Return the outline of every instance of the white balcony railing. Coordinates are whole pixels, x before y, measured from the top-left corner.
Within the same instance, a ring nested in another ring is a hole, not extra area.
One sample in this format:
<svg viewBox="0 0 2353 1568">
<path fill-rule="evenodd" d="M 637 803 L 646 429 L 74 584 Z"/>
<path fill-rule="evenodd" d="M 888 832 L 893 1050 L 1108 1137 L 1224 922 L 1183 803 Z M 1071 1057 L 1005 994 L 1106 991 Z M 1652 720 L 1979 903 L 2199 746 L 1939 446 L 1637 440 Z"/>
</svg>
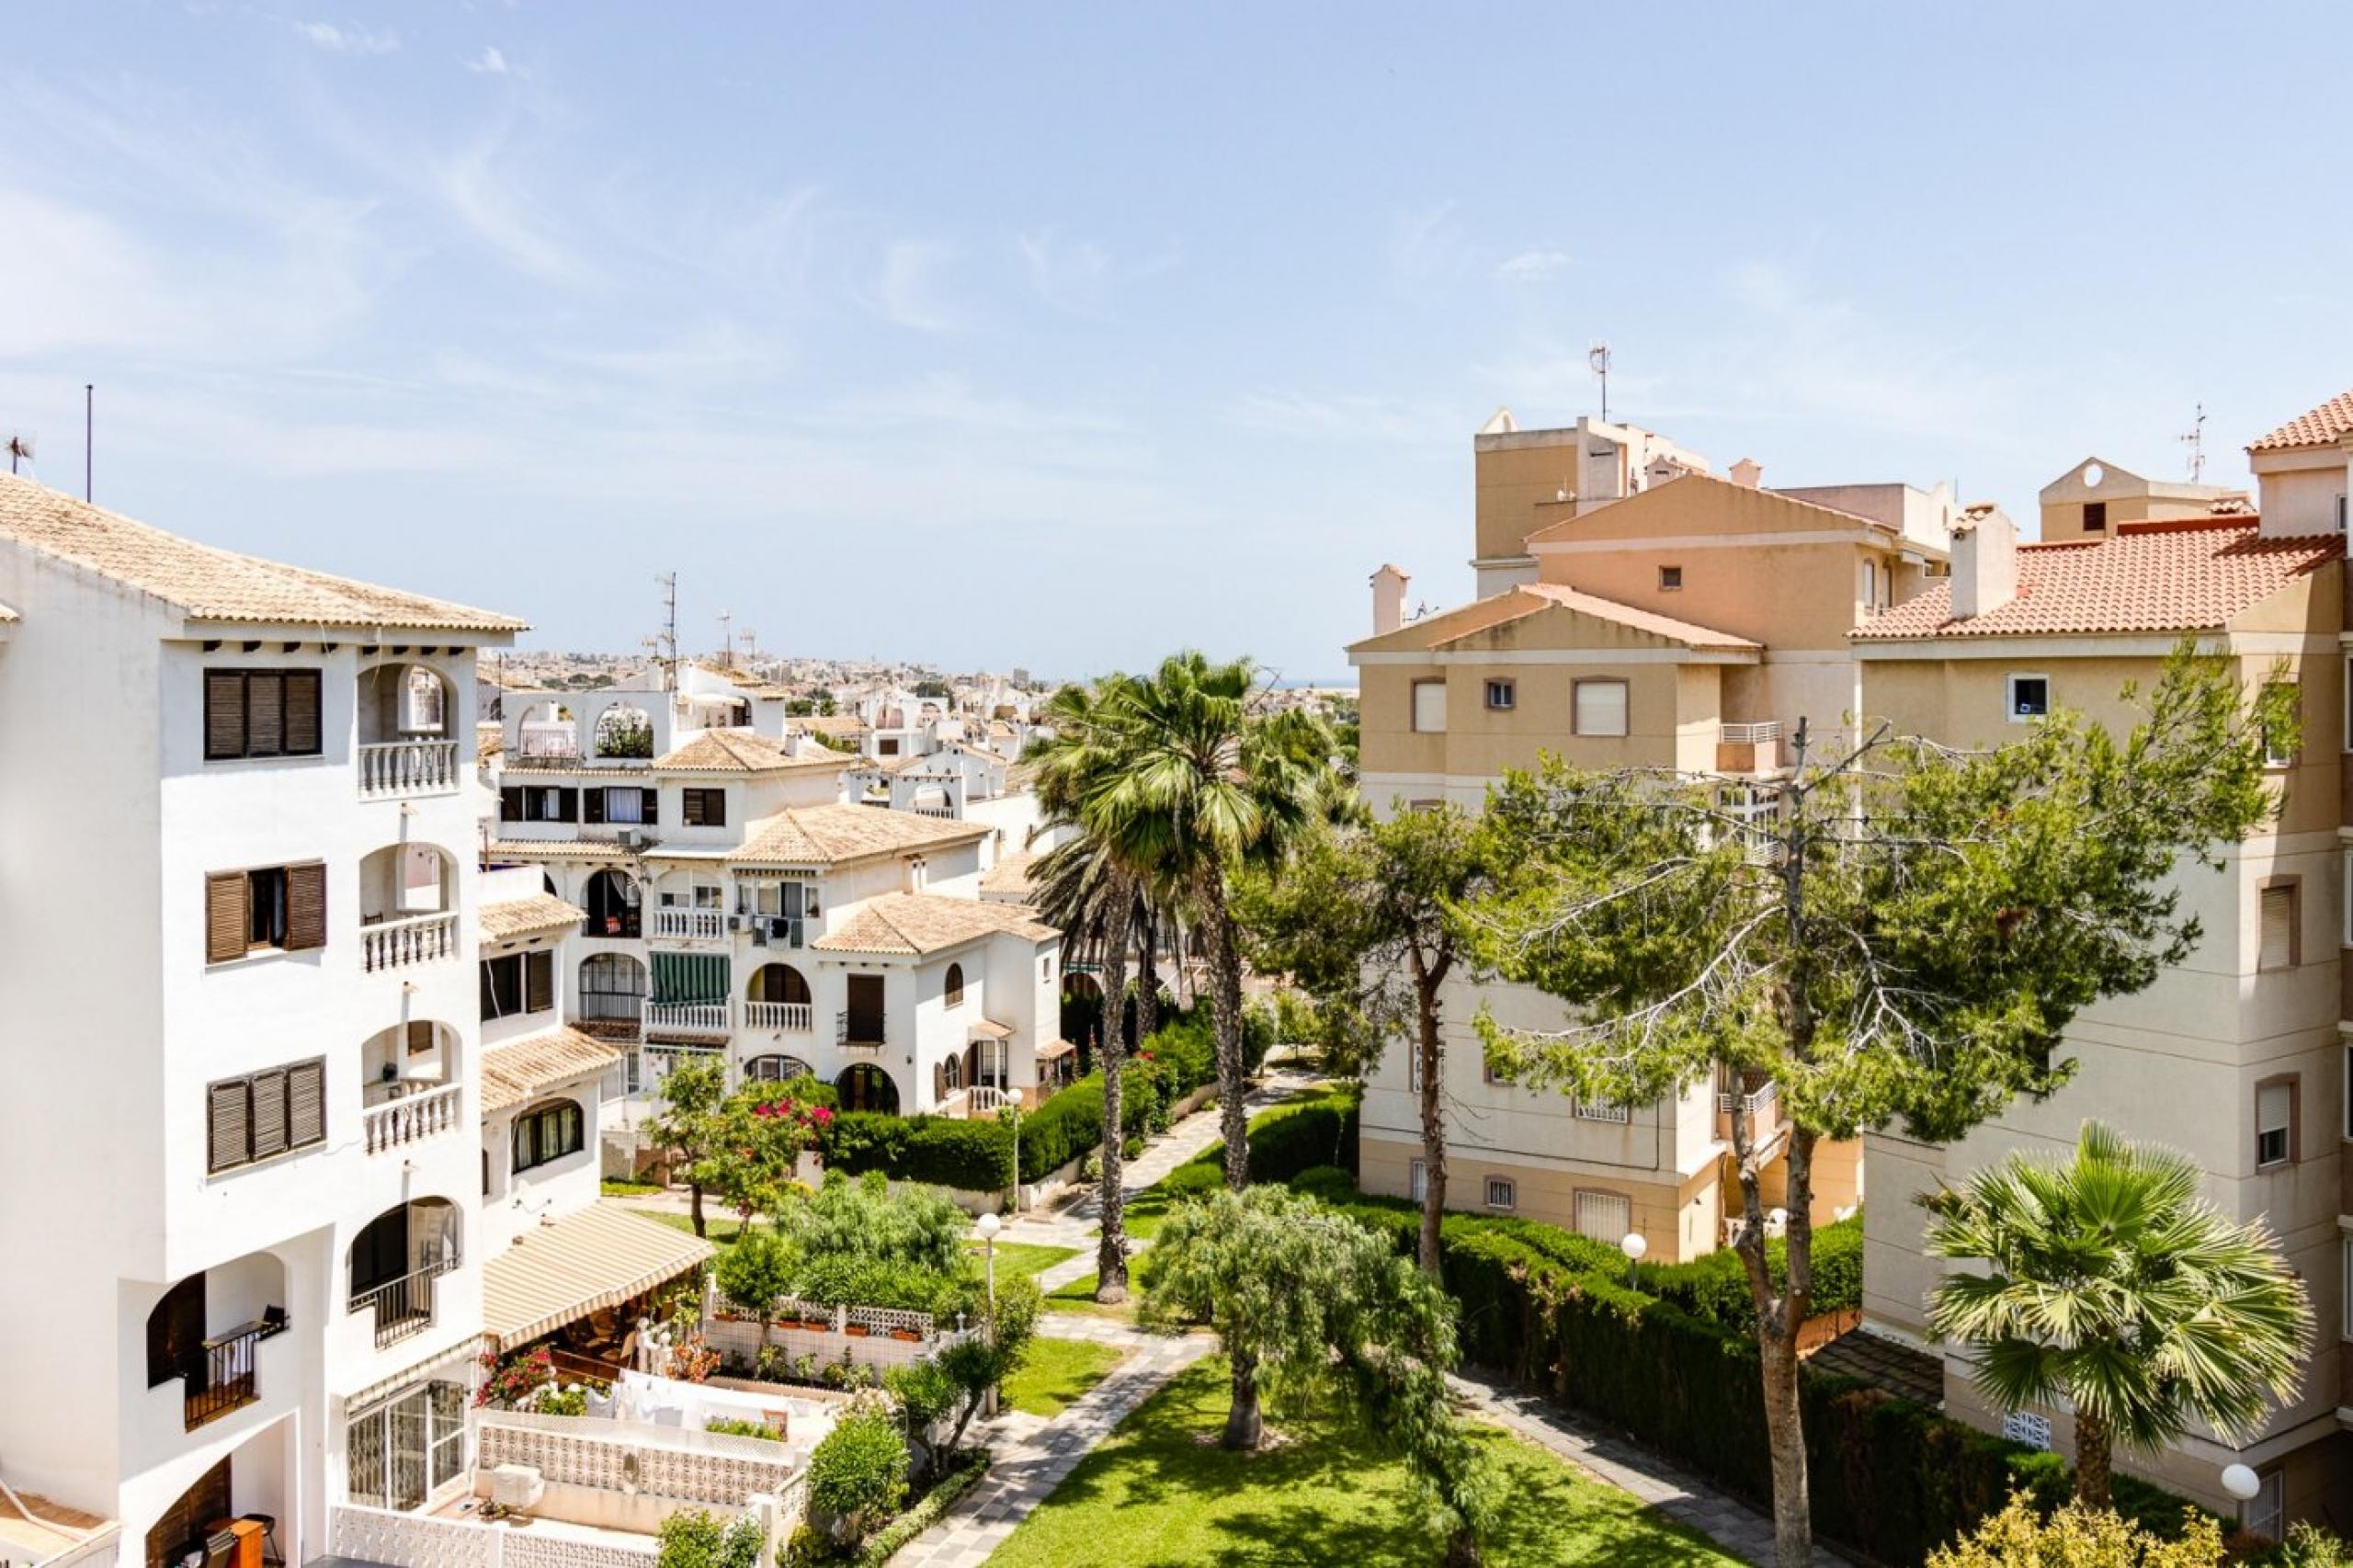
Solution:
<svg viewBox="0 0 2353 1568">
<path fill-rule="evenodd" d="M 654 909 L 653 936 L 659 939 L 717 941 L 727 936 L 726 915 L 719 910 L 664 907 Z"/>
<path fill-rule="evenodd" d="M 1779 721 L 1748 722 L 1727 722 L 1721 725 L 1721 739 L 1728 744 L 1753 744 L 1779 741 L 1781 726 Z"/>
<path fill-rule="evenodd" d="M 813 1028 L 813 1006 L 808 1003 L 787 1003 L 750 1000 L 744 1004 L 744 1026 L 749 1029 L 802 1033 L 812 1032 Z"/>
<path fill-rule="evenodd" d="M 645 1030 L 662 1029 L 709 1034 L 726 1034 L 732 1027 L 732 1006 L 725 1001 L 711 1003 L 660 1003 L 649 1001 L 643 1005 L 642 1026 Z"/>
<path fill-rule="evenodd" d="M 457 952 L 457 917 L 452 914 L 432 914 L 361 926 L 363 969 L 370 973 L 448 959 Z"/>
<path fill-rule="evenodd" d="M 967 1115 L 972 1117 L 995 1116 L 1002 1108 L 1010 1103 L 1009 1097 L 1004 1089 L 989 1085 L 976 1085 L 967 1091 Z"/>
<path fill-rule="evenodd" d="M 455 741 L 419 740 L 359 745 L 357 749 L 359 795 L 364 799 L 406 798 L 454 792 L 459 779 Z"/>
<path fill-rule="evenodd" d="M 1730 1115 L 1736 1106 L 1750 1116 L 1753 1125 L 1768 1128 L 1778 1123 L 1778 1088 L 1774 1083 L 1768 1082 L 1755 1090 L 1736 1095 L 1731 1092 L 1719 1092 L 1717 1098 L 1717 1108 L 1721 1114 Z"/>
<path fill-rule="evenodd" d="M 422 1141 L 443 1132 L 459 1124 L 459 1100 L 461 1085 L 452 1083 L 364 1109 L 362 1118 L 363 1145 L 369 1154 L 380 1153 Z"/>
</svg>

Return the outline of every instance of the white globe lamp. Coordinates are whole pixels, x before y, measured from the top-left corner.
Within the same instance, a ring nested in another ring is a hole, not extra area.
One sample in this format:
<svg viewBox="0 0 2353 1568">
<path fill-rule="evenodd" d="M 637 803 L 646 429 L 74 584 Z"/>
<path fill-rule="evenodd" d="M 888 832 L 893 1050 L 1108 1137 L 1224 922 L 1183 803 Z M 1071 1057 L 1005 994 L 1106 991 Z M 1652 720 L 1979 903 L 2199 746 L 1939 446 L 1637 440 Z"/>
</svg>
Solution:
<svg viewBox="0 0 2353 1568">
<path fill-rule="evenodd" d="M 1638 1288 L 1636 1267 L 1648 1251 L 1647 1240 L 1639 1233 L 1630 1232 L 1620 1239 L 1620 1249 L 1629 1261 L 1629 1289 Z"/>
<path fill-rule="evenodd" d="M 2245 1464 L 2233 1463 L 2222 1470 L 2221 1478 L 2223 1488 L 2234 1498 L 2243 1502 L 2254 1500 L 2260 1494 L 2261 1483 L 2256 1471 Z"/>
</svg>

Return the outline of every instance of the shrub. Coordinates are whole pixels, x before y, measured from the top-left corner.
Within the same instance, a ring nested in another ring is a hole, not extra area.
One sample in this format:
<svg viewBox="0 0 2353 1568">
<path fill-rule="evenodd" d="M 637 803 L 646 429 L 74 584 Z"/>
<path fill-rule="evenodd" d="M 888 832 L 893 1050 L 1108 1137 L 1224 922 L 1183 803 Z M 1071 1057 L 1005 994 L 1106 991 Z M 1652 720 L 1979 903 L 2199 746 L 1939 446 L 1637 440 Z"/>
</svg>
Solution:
<svg viewBox="0 0 2353 1568">
<path fill-rule="evenodd" d="M 835 1116 L 817 1145 L 826 1169 L 855 1175 L 875 1170 L 892 1179 L 919 1182 L 968 1191 L 998 1191 L 1012 1184 L 1012 1137 L 1011 1128 L 991 1120 L 968 1120 L 925 1116 L 903 1117 L 873 1112 L 849 1112 Z"/>
<path fill-rule="evenodd" d="M 925 1531 L 983 1477 L 991 1461 L 990 1451 L 983 1448 L 963 1456 L 943 1474 L 916 1505 L 865 1543 L 855 1561 L 855 1568 L 881 1568 L 899 1549 Z"/>
<path fill-rule="evenodd" d="M 1150 1058 L 1161 1076 L 1168 1098 L 1172 1103 L 1216 1078 L 1214 1031 L 1208 1006 L 1199 1006 L 1188 1013 L 1178 1014 L 1163 1023 L 1142 1041 L 1138 1055 Z"/>
<path fill-rule="evenodd" d="M 729 1304 L 765 1322 L 772 1316 L 776 1304 L 792 1286 L 798 1261 L 791 1247 L 771 1231 L 747 1230 L 718 1256 L 715 1269 L 718 1287 Z"/>
<path fill-rule="evenodd" d="M 756 1568 L 762 1543 L 758 1525 L 746 1516 L 725 1520 L 703 1509 L 684 1509 L 666 1516 L 658 1528 L 658 1568 Z"/>
<path fill-rule="evenodd" d="M 1937 1550 L 1928 1559 L 1928 1568 L 2219 1568 L 2224 1558 L 2221 1532 L 2212 1520 L 2190 1517 L 2177 1540 L 2169 1540 L 2149 1534 L 2116 1515 L 2071 1504 L 2045 1516 L 2022 1495 L 2014 1495 L 2003 1508 L 1955 1544 Z"/>
<path fill-rule="evenodd" d="M 779 1442 L 786 1441 L 785 1436 L 765 1423 L 748 1418 L 718 1417 L 705 1419 L 704 1430 L 713 1433 L 745 1437 Z"/>
<path fill-rule="evenodd" d="M 1358 1100 L 1353 1092 L 1342 1090 L 1309 1096 L 1275 1106 L 1250 1120 L 1247 1135 L 1250 1179 L 1254 1183 L 1286 1183 L 1305 1171 L 1321 1166 L 1339 1166 L 1352 1173 L 1357 1162 Z M 1224 1149 L 1222 1142 L 1210 1147 L 1183 1167 L 1221 1167 Z"/>
<path fill-rule="evenodd" d="M 853 1409 L 840 1418 L 810 1456 L 807 1473 L 809 1504 L 814 1509 L 839 1518 L 852 1541 L 861 1540 L 881 1519 L 897 1507 L 906 1493 L 909 1451 L 891 1416 L 884 1412 Z"/>
</svg>

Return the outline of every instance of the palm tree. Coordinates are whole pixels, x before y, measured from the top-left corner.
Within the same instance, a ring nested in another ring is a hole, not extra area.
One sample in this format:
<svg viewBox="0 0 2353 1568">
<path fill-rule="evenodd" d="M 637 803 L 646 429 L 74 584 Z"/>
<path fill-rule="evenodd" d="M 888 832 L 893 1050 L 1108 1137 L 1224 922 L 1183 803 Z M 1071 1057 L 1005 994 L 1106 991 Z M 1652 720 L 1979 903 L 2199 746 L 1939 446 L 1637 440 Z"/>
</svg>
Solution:
<svg viewBox="0 0 2353 1568">
<path fill-rule="evenodd" d="M 1258 668 L 1247 658 L 1219 665 L 1190 650 L 1167 658 L 1151 676 L 1126 677 L 1105 687 L 1094 711 L 1115 763 L 1092 779 L 1079 808 L 1080 820 L 1125 864 L 1149 869 L 1181 899 L 1208 944 L 1226 1180 L 1235 1191 L 1246 1185 L 1245 1065 L 1242 1040 L 1240 954 L 1227 898 L 1229 868 L 1238 860 L 1279 864 L 1313 822 L 1332 744 L 1321 722 L 1301 710 L 1267 714 L 1253 704 Z"/>
<path fill-rule="evenodd" d="M 2269 1401 L 2290 1398 L 2313 1321 L 2306 1292 L 2262 1222 L 2237 1223 L 2200 1198 L 2198 1172 L 2186 1156 L 2162 1146 L 2131 1143 L 2100 1122 L 2086 1121 L 2072 1162 L 2052 1165 L 2014 1154 L 1974 1174 L 1964 1187 L 1925 1194 L 1929 1256 L 1986 1263 L 1987 1271 L 1949 1274 L 1931 1292 L 1929 1317 L 1936 1333 L 1971 1347 L 1977 1384 L 2005 1412 L 2065 1398 L 2075 1408 L 2079 1502 L 2109 1507 L 2113 1444 L 2149 1453 L 2183 1434 L 2194 1417 L 2232 1441 L 2251 1433 Z"/>
</svg>

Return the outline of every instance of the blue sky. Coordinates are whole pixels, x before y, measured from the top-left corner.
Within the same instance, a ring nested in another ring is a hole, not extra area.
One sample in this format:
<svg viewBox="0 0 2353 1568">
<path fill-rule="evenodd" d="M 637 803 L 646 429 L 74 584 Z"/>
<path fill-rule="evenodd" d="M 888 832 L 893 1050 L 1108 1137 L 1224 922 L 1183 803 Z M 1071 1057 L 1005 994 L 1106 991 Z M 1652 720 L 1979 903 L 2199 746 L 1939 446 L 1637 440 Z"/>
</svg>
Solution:
<svg viewBox="0 0 2353 1568">
<path fill-rule="evenodd" d="M 655 625 L 658 571 L 678 571 L 684 642 L 712 646 L 722 608 L 774 650 L 1085 673 L 1193 643 L 1324 676 L 1367 621 L 1365 574 L 1394 558 L 1435 603 L 1470 593 L 1470 434 L 1502 403 L 1533 426 L 1593 409 L 1587 344 L 1613 343 L 1612 408 L 1726 463 L 1752 454 L 1771 483 L 1947 478 L 2029 518 L 2036 488 L 2085 452 L 2176 476 L 2193 403 L 2207 405 L 2211 479 L 2242 476 L 2246 439 L 2353 382 L 2353 210 L 2339 153 L 2353 10 L 2020 6 L 1645 7 L 335 6 L 16 1 L 0 74 L 0 427 L 37 432 L 42 478 L 79 488 L 82 382 L 98 383 L 98 499 L 183 533 L 520 612 L 539 645 L 631 649 Z"/>
</svg>

